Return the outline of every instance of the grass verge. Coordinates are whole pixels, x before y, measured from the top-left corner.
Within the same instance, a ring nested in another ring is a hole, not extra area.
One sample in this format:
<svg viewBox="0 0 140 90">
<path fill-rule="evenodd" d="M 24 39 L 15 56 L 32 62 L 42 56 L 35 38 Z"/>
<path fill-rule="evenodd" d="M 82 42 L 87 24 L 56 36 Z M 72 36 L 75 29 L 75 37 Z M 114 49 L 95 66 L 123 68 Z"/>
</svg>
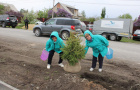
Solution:
<svg viewBox="0 0 140 90">
<path fill-rule="evenodd" d="M 140 44 L 140 41 L 131 39 L 124 37 L 123 37 L 120 42 L 123 42 L 134 43 Z"/>
<path fill-rule="evenodd" d="M 16 28 L 19 29 L 23 29 L 21 28 L 25 25 L 23 24 L 21 24 L 21 23 L 17 25 Z"/>
</svg>

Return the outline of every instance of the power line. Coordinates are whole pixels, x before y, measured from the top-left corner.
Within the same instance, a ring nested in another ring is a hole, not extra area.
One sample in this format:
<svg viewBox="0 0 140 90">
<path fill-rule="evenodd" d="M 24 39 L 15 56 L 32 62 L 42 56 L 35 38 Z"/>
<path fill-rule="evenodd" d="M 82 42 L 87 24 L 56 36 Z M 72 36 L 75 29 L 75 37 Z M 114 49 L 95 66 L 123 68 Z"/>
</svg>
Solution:
<svg viewBox="0 0 140 90">
<path fill-rule="evenodd" d="M 61 1 L 63 2 L 67 2 L 78 3 L 91 4 L 93 4 L 104 5 L 108 5 L 121 6 L 140 6 L 140 5 L 133 5 L 121 4 L 113 4 L 101 3 L 94 3 L 84 2 L 80 2 L 68 1 Z"/>
<path fill-rule="evenodd" d="M 125 1 L 140 1 L 140 0 L 122 0 Z"/>
</svg>

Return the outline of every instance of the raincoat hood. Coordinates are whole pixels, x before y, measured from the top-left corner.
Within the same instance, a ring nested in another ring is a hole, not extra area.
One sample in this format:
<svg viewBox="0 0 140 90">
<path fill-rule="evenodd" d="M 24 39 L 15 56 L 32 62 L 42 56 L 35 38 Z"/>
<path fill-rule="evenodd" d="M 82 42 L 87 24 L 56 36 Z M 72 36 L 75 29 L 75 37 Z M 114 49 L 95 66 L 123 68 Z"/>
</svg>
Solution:
<svg viewBox="0 0 140 90">
<path fill-rule="evenodd" d="M 50 38 L 46 43 L 46 48 L 45 46 L 46 50 L 47 52 L 48 50 L 48 52 L 52 50 L 53 50 L 58 53 L 61 53 L 62 52 L 60 48 L 64 48 L 62 47 L 65 46 L 64 42 L 63 41 L 59 36 L 58 32 L 54 31 L 53 31 L 50 36 Z M 53 41 L 52 36 L 55 36 L 57 38 L 56 42 Z"/>
<path fill-rule="evenodd" d="M 52 37 L 53 36 L 54 36 L 58 39 L 56 41 L 57 43 L 60 38 L 58 34 L 58 32 L 54 31 L 53 31 L 50 36 L 50 39 L 53 40 Z"/>
<path fill-rule="evenodd" d="M 86 33 L 87 34 L 88 33 L 92 38 L 93 34 L 88 30 L 87 29 L 84 33 L 84 38 Z"/>
</svg>

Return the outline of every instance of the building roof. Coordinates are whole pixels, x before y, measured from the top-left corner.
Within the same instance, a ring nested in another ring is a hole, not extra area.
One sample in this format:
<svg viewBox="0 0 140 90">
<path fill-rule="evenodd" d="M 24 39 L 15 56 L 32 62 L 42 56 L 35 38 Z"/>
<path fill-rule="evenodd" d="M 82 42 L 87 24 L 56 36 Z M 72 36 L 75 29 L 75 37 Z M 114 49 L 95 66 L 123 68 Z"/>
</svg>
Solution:
<svg viewBox="0 0 140 90">
<path fill-rule="evenodd" d="M 9 4 L 0 2 L 0 4 L 5 6 L 6 7 L 10 7 L 10 9 L 16 12 L 18 12 L 18 11 L 14 5 L 13 4 Z"/>
<path fill-rule="evenodd" d="M 68 7 L 71 8 L 78 10 L 79 9 L 74 8 L 76 7 L 74 7 L 69 5 L 68 5 L 58 2 L 59 3 L 64 7 L 67 12 L 68 10 L 68 14 L 69 12 L 71 15 L 75 15 L 68 9 Z M 82 16 L 79 12 L 79 10 L 78 12 L 78 16 Z"/>
</svg>

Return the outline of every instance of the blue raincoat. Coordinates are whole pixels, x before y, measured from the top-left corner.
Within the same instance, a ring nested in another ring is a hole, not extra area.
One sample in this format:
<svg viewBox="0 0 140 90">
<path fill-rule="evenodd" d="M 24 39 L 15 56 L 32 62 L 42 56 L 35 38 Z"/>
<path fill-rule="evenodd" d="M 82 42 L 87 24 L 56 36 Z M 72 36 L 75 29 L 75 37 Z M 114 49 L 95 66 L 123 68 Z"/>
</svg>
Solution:
<svg viewBox="0 0 140 90">
<path fill-rule="evenodd" d="M 52 50 L 53 50 L 58 53 L 59 53 L 63 52 L 59 49 L 61 48 L 65 45 L 62 39 L 59 37 L 58 32 L 54 31 L 53 31 L 50 36 L 50 38 L 46 43 L 46 48 L 45 46 L 46 50 L 47 52 L 48 50 L 48 52 Z M 56 37 L 57 39 L 55 43 L 51 37 L 52 35 Z"/>
<path fill-rule="evenodd" d="M 87 52 L 89 47 L 91 47 L 93 51 L 93 56 L 98 57 L 99 53 L 102 55 L 103 58 L 107 53 L 108 50 L 107 47 L 109 44 L 108 40 L 104 37 L 100 35 L 94 35 L 88 30 L 87 29 L 84 33 L 84 38 L 86 33 L 87 33 L 91 36 L 92 40 L 93 41 L 90 41 L 86 40 L 86 44 L 85 51 L 86 49 L 85 55 Z"/>
</svg>

